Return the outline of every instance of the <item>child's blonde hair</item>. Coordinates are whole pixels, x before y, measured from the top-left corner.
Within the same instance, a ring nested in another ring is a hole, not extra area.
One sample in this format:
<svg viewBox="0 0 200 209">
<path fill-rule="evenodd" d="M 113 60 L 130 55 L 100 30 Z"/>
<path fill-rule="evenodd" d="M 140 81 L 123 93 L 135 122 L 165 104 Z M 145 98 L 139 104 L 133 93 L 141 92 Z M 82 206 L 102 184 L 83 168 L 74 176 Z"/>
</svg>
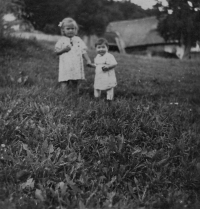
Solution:
<svg viewBox="0 0 200 209">
<path fill-rule="evenodd" d="M 79 27 L 78 26 L 78 25 L 74 19 L 70 17 L 66 17 L 68 18 L 64 18 L 59 24 L 59 27 L 61 27 L 61 35 L 64 35 L 63 28 L 65 25 L 73 24 L 74 25 L 76 30 L 75 31 L 75 35 L 77 35 Z"/>
</svg>

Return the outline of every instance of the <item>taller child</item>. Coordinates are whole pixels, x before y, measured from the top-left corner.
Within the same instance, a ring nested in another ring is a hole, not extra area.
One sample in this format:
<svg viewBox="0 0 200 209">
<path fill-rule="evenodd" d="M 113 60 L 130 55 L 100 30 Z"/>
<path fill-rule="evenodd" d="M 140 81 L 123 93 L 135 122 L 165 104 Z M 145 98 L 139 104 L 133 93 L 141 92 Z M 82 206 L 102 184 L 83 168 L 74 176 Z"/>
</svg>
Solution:
<svg viewBox="0 0 200 209">
<path fill-rule="evenodd" d="M 78 29 L 78 25 L 74 19 L 68 17 L 68 18 L 63 19 L 61 23 L 59 25 L 61 28 L 61 33 L 62 37 L 58 41 L 55 46 L 55 51 L 58 56 L 59 54 L 59 69 L 58 80 L 61 84 L 61 86 L 63 90 L 68 86 L 70 86 L 78 90 L 78 81 L 86 79 L 85 78 L 85 76 L 83 62 L 83 57 L 86 61 L 88 66 L 92 65 L 91 64 L 91 61 L 87 53 L 87 48 L 85 44 L 80 37 L 77 36 Z"/>
</svg>

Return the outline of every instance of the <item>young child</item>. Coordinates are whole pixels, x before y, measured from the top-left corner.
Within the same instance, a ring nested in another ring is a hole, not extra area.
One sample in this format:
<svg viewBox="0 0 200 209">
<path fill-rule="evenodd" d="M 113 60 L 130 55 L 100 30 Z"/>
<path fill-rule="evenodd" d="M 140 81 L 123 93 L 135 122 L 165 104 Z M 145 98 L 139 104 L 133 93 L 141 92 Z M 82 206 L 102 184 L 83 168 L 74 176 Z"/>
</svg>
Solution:
<svg viewBox="0 0 200 209">
<path fill-rule="evenodd" d="M 61 88 L 64 90 L 67 86 L 78 89 L 78 81 L 81 80 L 85 79 L 84 69 L 83 62 L 83 57 L 86 61 L 88 66 L 90 66 L 91 62 L 91 61 L 87 53 L 87 48 L 84 42 L 77 35 L 76 37 L 78 30 L 78 26 L 75 20 L 71 18 L 67 18 L 63 19 L 61 23 L 59 25 L 61 28 L 61 34 L 62 36 L 60 40 L 59 39 L 55 46 L 55 51 L 58 56 L 59 54 L 59 71 L 58 80 L 61 84 Z"/>
<path fill-rule="evenodd" d="M 96 67 L 95 71 L 94 90 L 94 94 L 95 98 L 99 98 L 101 96 L 101 92 L 102 90 L 106 90 L 107 94 L 107 100 L 109 101 L 113 100 L 114 96 L 114 88 L 117 84 L 114 67 L 115 68 L 117 65 L 117 63 L 113 55 L 108 52 L 109 47 L 108 44 L 107 40 L 103 38 L 101 38 L 96 42 L 95 46 L 97 54 L 97 55 L 94 60 L 95 65 Z"/>
</svg>

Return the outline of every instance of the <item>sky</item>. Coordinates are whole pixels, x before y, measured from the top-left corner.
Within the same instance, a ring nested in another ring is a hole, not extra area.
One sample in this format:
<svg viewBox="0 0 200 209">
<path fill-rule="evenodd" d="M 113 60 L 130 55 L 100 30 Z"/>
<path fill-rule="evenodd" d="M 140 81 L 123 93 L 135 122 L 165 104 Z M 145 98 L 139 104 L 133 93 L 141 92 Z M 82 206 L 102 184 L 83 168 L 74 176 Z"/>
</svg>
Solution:
<svg viewBox="0 0 200 209">
<path fill-rule="evenodd" d="M 132 2 L 133 3 L 134 3 L 140 6 L 144 9 L 152 8 L 152 6 L 156 4 L 156 1 L 154 0 L 131 0 Z M 166 0 L 159 0 L 164 4 L 162 5 L 166 5 Z"/>
<path fill-rule="evenodd" d="M 131 0 L 132 2 L 140 6 L 144 9 L 152 8 L 153 4 L 154 6 L 156 2 L 155 0 Z"/>
</svg>

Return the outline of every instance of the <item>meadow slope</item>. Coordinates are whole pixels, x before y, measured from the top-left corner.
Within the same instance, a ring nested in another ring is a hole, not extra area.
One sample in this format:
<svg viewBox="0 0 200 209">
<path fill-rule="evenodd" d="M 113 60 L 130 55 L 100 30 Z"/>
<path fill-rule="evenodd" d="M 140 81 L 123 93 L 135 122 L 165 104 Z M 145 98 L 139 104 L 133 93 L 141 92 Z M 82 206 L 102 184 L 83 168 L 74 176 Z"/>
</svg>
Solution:
<svg viewBox="0 0 200 209">
<path fill-rule="evenodd" d="M 199 208 L 200 204 L 200 125 L 200 61 L 195 60 L 182 61 L 173 59 L 151 58 L 129 55 L 114 54 L 119 64 L 116 69 L 118 85 L 115 91 L 115 100 L 110 106 L 104 101 L 105 93 L 98 102 L 93 99 L 93 88 L 94 70 L 86 67 L 86 81 L 81 83 L 79 95 L 72 92 L 62 92 L 57 82 L 58 66 L 58 59 L 53 52 L 52 46 L 47 43 L 40 43 L 15 39 L 5 39 L 0 44 L 0 142 L 1 146 L 0 157 L 0 208 L 10 209 L 75 208 L 116 208 L 125 209 L 134 208 L 138 209 L 157 208 L 175 209 L 188 208 Z M 94 59 L 94 52 L 90 51 L 90 56 Z"/>
</svg>

